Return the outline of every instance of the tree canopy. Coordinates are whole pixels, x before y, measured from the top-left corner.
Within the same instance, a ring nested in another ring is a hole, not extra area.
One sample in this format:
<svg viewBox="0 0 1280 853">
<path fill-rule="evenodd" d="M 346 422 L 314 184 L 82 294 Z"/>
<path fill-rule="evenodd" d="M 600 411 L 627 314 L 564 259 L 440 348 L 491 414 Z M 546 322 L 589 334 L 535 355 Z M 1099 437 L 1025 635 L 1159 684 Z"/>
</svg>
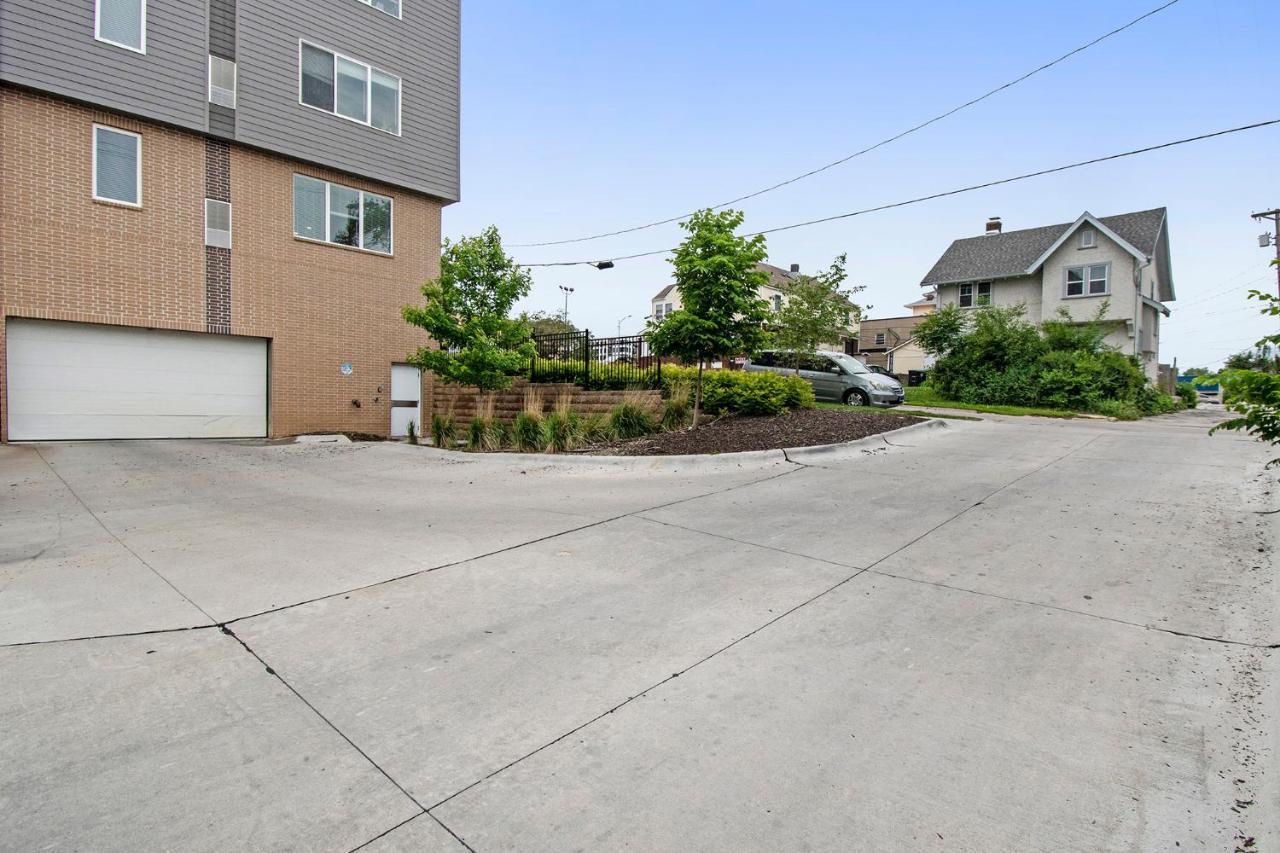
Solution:
<svg viewBox="0 0 1280 853">
<path fill-rule="evenodd" d="M 792 278 L 783 291 L 786 297 L 772 321 L 774 342 L 781 349 L 797 352 L 816 350 L 820 344 L 837 342 L 842 334 L 846 334 L 851 323 L 861 319 L 862 309 L 852 301 L 853 294 L 865 288 L 859 287 L 844 289 L 840 286 L 846 281 L 846 255 L 842 254 L 834 260 L 829 269 L 815 275 L 803 275 Z"/>
<path fill-rule="evenodd" d="M 744 220 L 741 211 L 705 209 L 697 212 L 680 225 L 689 233 L 671 258 L 683 307 L 659 321 L 650 321 L 651 347 L 657 355 L 673 355 L 698 364 L 699 372 L 695 387 L 694 425 L 696 426 L 701 397 L 701 366 L 706 359 L 716 356 L 729 356 L 758 349 L 766 339 L 764 324 L 768 316 L 768 305 L 759 295 L 759 290 L 768 280 L 768 275 L 757 267 L 768 254 L 763 236 L 744 237 L 734 233 Z"/>
<path fill-rule="evenodd" d="M 412 364 L 434 372 L 446 381 L 491 390 L 509 387 L 512 376 L 523 371 L 535 352 L 528 321 L 510 316 L 515 303 L 531 291 L 531 276 L 504 253 L 497 227 L 490 226 L 479 235 L 443 243 L 440 276 L 421 287 L 426 304 L 402 308 L 404 320 L 427 331 L 440 349 L 424 347 L 408 359 Z"/>
</svg>

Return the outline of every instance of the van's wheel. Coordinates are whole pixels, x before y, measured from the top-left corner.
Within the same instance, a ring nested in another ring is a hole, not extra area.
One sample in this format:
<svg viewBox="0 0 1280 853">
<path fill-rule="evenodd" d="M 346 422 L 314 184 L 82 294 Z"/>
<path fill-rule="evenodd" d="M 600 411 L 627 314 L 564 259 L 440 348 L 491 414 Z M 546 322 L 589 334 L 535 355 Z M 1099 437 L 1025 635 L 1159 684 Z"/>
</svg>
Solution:
<svg viewBox="0 0 1280 853">
<path fill-rule="evenodd" d="M 843 401 L 846 405 L 858 407 L 869 406 L 870 402 L 868 395 L 863 391 L 859 389 L 851 389 L 846 394 Z"/>
</svg>

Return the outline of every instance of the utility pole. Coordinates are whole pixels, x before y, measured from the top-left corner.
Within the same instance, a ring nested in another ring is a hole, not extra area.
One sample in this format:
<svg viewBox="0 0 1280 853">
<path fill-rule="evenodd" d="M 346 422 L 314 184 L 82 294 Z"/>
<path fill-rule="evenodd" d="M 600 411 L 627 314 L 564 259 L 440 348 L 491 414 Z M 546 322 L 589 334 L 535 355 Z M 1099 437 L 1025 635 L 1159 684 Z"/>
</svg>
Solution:
<svg viewBox="0 0 1280 853">
<path fill-rule="evenodd" d="M 1280 297 L 1280 209 L 1251 214 L 1252 218 L 1258 221 L 1268 220 L 1273 223 L 1275 230 L 1259 236 L 1259 246 L 1265 248 L 1273 244 L 1276 250 L 1277 296 Z"/>
<path fill-rule="evenodd" d="M 617 336 L 621 338 L 621 329 L 622 323 L 631 318 L 634 315 L 626 315 L 625 317 L 621 318 L 617 321 Z"/>
</svg>

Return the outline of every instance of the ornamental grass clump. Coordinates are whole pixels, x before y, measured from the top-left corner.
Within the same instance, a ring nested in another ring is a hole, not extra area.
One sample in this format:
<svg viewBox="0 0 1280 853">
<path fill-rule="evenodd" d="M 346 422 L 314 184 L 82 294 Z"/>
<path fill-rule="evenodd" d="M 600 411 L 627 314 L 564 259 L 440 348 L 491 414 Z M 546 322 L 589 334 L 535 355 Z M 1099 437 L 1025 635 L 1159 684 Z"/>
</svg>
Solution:
<svg viewBox="0 0 1280 853">
<path fill-rule="evenodd" d="M 661 427 L 666 430 L 674 430 L 688 426 L 691 408 L 692 385 L 686 380 L 681 380 L 672 384 L 665 401 Z"/>
<path fill-rule="evenodd" d="M 624 396 L 624 401 L 614 408 L 610 417 L 611 428 L 617 439 L 624 440 L 650 434 L 656 430 L 655 420 L 643 403 L 644 397 L 634 393 L 629 393 Z"/>
<path fill-rule="evenodd" d="M 523 409 L 515 416 L 512 431 L 512 442 L 517 450 L 528 451 L 540 451 L 543 445 L 542 404 L 541 391 L 529 387 L 525 392 Z"/>
<path fill-rule="evenodd" d="M 445 448 L 454 447 L 456 440 L 456 436 L 454 420 L 452 412 L 432 414 L 431 431 L 433 443 L 437 448 Z"/>
</svg>

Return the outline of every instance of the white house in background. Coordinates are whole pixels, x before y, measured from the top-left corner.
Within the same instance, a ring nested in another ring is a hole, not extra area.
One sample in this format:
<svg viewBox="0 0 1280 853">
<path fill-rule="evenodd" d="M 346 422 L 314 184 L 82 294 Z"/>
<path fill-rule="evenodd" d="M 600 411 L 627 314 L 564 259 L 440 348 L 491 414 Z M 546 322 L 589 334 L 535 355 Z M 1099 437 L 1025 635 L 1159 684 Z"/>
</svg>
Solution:
<svg viewBox="0 0 1280 853">
<path fill-rule="evenodd" d="M 776 312 L 786 303 L 786 285 L 792 278 L 800 275 L 800 264 L 791 264 L 789 270 L 765 263 L 758 263 L 757 269 L 766 272 L 770 278 L 758 290 L 759 297 L 768 303 L 771 309 Z M 682 307 L 682 303 L 677 285 L 671 283 L 658 292 L 651 300 L 650 318 L 659 321 Z M 839 341 L 821 346 L 824 350 L 847 352 L 846 342 L 857 338 L 857 324 L 851 323 L 847 334 Z"/>
<path fill-rule="evenodd" d="M 1105 342 L 1137 357 L 1151 380 L 1158 379 L 1160 317 L 1171 314 L 1165 303 L 1175 300 L 1166 208 L 1156 209 L 1098 218 L 1086 211 L 1072 223 L 1005 232 L 998 216 L 988 221 L 986 235 L 955 240 L 921 282 L 922 287 L 936 289 L 938 306 L 951 305 L 968 308 L 989 304 L 1001 306 L 1024 305 L 1029 322 L 1055 318 L 1062 308 L 1076 321 L 1092 320 L 1103 302 L 1110 300 L 1105 320 L 1111 327 Z"/>
</svg>

